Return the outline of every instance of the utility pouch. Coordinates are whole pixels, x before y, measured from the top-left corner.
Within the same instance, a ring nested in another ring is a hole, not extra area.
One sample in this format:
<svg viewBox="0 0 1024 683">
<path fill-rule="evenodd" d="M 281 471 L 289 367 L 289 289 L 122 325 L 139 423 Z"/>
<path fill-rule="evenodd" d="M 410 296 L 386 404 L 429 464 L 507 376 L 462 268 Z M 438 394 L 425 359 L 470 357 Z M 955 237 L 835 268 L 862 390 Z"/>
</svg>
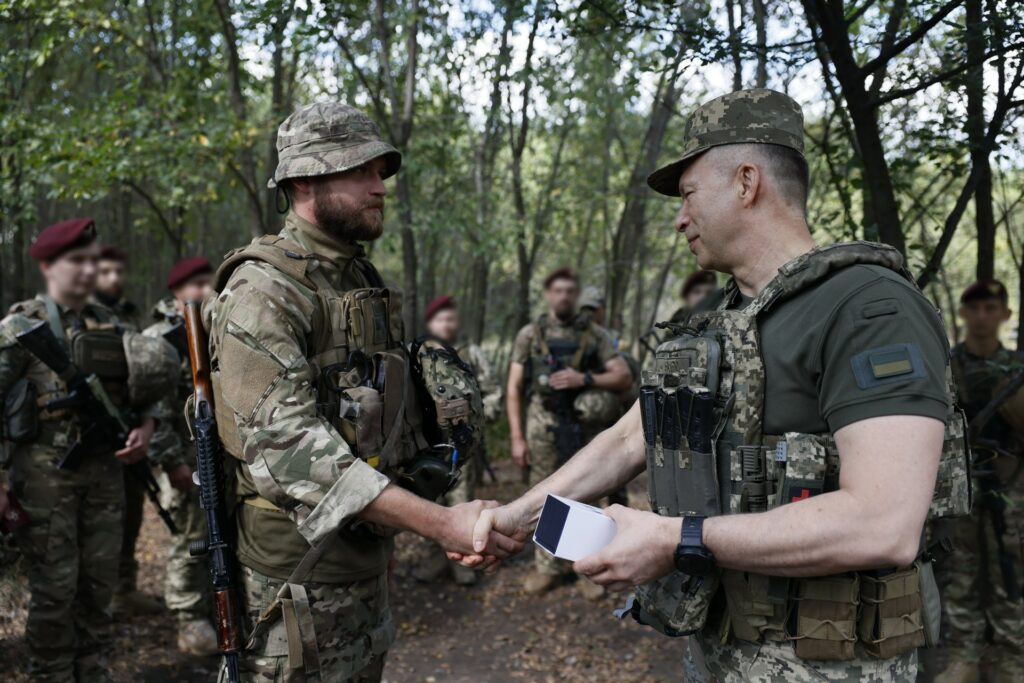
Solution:
<svg viewBox="0 0 1024 683">
<path fill-rule="evenodd" d="M 709 517 L 721 514 L 715 459 L 711 453 L 710 437 L 696 449 L 685 431 L 684 412 L 688 417 L 692 427 L 695 421 L 694 416 L 702 409 L 697 406 L 707 403 L 705 395 L 695 394 L 687 386 L 679 391 L 666 395 L 664 401 L 664 420 L 661 432 L 666 461 L 672 456 L 676 469 L 674 474 L 675 496 L 679 515 Z"/>
<path fill-rule="evenodd" d="M 698 453 L 708 454 L 712 452 L 712 439 L 715 425 L 713 415 L 714 398 L 706 389 L 685 387 L 680 390 L 678 402 L 680 417 L 680 421 L 690 449 Z"/>
<path fill-rule="evenodd" d="M 112 329 L 90 329 L 73 331 L 70 338 L 70 347 L 72 359 L 76 367 L 87 375 L 96 375 L 102 382 L 126 383 L 129 377 L 129 369 L 122 336 Z"/>
<path fill-rule="evenodd" d="M 766 638 L 778 640 L 785 638 L 785 634 L 790 581 L 783 577 L 774 577 L 758 574 L 727 570 L 722 573 L 722 582 L 726 598 L 730 626 L 733 633 L 738 639 L 751 642 L 758 642 Z"/>
<path fill-rule="evenodd" d="M 809 434 L 787 433 L 776 449 L 776 459 L 784 460 L 785 464 L 784 484 L 779 489 L 780 499 L 775 501 L 771 507 L 803 500 L 836 488 L 838 481 L 838 457 L 837 452 L 829 437 L 821 437 Z"/>
<path fill-rule="evenodd" d="M 22 378 L 15 383 L 7 394 L 4 401 L 4 413 L 3 436 L 6 440 L 16 444 L 22 444 L 34 442 L 39 433 L 39 408 L 37 404 L 38 392 L 36 385 L 27 378 Z"/>
<path fill-rule="evenodd" d="M 931 648 L 937 646 L 940 638 L 941 616 L 941 594 L 936 582 L 933 563 L 923 559 L 919 564 L 919 577 L 921 598 L 922 620 L 924 628 L 925 647 Z"/>
<path fill-rule="evenodd" d="M 792 622 L 795 653 L 800 659 L 832 661 L 842 661 L 854 659 L 857 639 L 857 613 L 861 595 L 860 575 L 854 573 L 846 575 L 796 580 L 795 607 Z"/>
<path fill-rule="evenodd" d="M 349 336 L 349 348 L 360 349 L 368 355 L 383 351 L 391 347 L 390 295 L 388 289 L 372 288 L 363 288 L 345 292 L 342 298 L 343 306 L 346 310 L 346 318 Z"/>
<path fill-rule="evenodd" d="M 664 456 L 658 445 L 658 433 L 660 425 L 660 413 L 658 409 L 659 388 L 648 384 L 641 387 L 639 399 L 641 414 L 641 419 L 645 443 L 645 451 L 648 474 L 648 495 L 652 510 L 663 515 L 669 515 L 669 491 L 665 485 L 666 479 Z M 674 504 L 674 491 L 672 500 Z"/>
<path fill-rule="evenodd" d="M 861 641 L 868 653 L 877 658 L 888 659 L 926 644 L 922 599 L 920 565 L 916 562 L 911 568 L 889 572 L 881 576 L 874 576 L 868 572 L 861 573 L 861 593 L 862 609 L 858 630 Z M 934 576 L 930 579 L 934 587 Z"/>
<path fill-rule="evenodd" d="M 720 582 L 720 572 L 715 573 L 707 577 L 695 577 L 676 571 L 655 581 L 638 587 L 632 615 L 638 622 L 656 629 L 663 634 L 674 637 L 692 634 L 704 627 Z"/>
<path fill-rule="evenodd" d="M 935 488 L 929 511 L 929 519 L 963 516 L 969 514 L 973 503 L 971 465 L 971 455 L 968 443 L 966 420 L 962 411 L 958 409 L 951 409 L 947 417 L 942 453 L 940 459 Z"/>
<path fill-rule="evenodd" d="M 338 399 L 340 432 L 357 456 L 375 468 L 380 469 L 384 436 L 383 431 L 383 420 L 384 404 L 382 395 L 372 387 L 359 386 L 347 389 L 341 392 Z"/>
</svg>

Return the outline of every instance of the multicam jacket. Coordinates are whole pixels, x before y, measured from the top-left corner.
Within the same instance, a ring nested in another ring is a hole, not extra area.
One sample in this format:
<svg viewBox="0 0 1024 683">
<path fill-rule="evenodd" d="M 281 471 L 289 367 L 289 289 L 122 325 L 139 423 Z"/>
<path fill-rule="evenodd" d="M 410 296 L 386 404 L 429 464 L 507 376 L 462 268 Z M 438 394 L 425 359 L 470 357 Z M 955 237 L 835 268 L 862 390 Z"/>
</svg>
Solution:
<svg viewBox="0 0 1024 683">
<path fill-rule="evenodd" d="M 384 572 L 390 547 L 361 530 L 348 529 L 346 523 L 374 500 L 390 482 L 388 475 L 357 454 L 332 422 L 320 414 L 317 388 L 322 380 L 307 347 L 317 309 L 317 295 L 266 261 L 248 260 L 237 266 L 223 284 L 218 274 L 218 296 L 204 306 L 204 322 L 210 334 L 211 362 L 220 379 L 217 394 L 218 427 L 223 441 L 236 437 L 244 460 L 238 472 L 239 522 L 239 555 L 241 562 L 278 578 L 285 578 L 310 547 L 333 533 L 339 540 L 321 559 L 309 578 L 324 582 L 355 580 Z M 378 275 L 357 244 L 341 244 L 292 212 L 279 236 L 315 257 L 315 267 L 338 293 L 382 286 Z M 329 323 L 343 326 L 348 314 L 339 310 Z M 223 415 L 234 415 L 229 425 Z"/>
</svg>

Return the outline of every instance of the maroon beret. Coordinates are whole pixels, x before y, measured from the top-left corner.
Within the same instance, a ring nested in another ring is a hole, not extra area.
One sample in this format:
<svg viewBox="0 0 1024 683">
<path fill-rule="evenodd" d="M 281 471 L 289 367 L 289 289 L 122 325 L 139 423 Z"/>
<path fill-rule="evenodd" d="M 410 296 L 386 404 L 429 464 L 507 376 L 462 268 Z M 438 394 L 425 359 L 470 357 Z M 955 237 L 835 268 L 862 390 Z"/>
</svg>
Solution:
<svg viewBox="0 0 1024 683">
<path fill-rule="evenodd" d="M 114 245 L 105 244 L 100 247 L 100 259 L 105 260 L 110 260 L 123 262 L 127 262 L 127 256 L 121 249 Z"/>
<path fill-rule="evenodd" d="M 95 225 L 92 218 L 84 217 L 69 220 L 51 225 L 42 230 L 29 248 L 29 256 L 38 261 L 49 261 L 72 249 L 90 244 L 96 239 Z"/>
<path fill-rule="evenodd" d="M 428 322 L 438 313 L 443 310 L 456 308 L 456 304 L 453 298 L 447 295 L 443 295 L 436 298 L 429 303 L 424 312 L 424 321 Z"/>
<path fill-rule="evenodd" d="M 183 284 L 188 280 L 196 275 L 213 273 L 213 267 L 206 257 L 196 256 L 183 259 L 174 264 L 170 270 L 167 283 L 168 289 L 174 289 Z"/>
<path fill-rule="evenodd" d="M 1008 304 L 1008 293 L 1006 288 L 1003 283 L 994 279 L 977 280 L 965 289 L 960 298 L 960 302 L 964 304 L 976 301 L 987 300 L 998 300 L 1005 304 Z"/>
<path fill-rule="evenodd" d="M 685 298 L 695 286 L 704 284 L 717 285 L 717 276 L 713 271 L 707 270 L 698 270 L 688 276 L 685 281 L 681 289 L 681 297 Z"/>
</svg>

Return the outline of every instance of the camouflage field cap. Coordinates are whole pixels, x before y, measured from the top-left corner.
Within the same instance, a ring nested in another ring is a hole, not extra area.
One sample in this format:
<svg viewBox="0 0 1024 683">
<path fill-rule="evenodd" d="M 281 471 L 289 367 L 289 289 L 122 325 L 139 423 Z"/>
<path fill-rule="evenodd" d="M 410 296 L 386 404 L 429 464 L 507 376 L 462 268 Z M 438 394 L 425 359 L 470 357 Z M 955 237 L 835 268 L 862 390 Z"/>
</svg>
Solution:
<svg viewBox="0 0 1024 683">
<path fill-rule="evenodd" d="M 786 146 L 803 154 L 803 116 L 800 106 L 786 94 L 767 89 L 750 89 L 736 91 L 706 102 L 699 106 L 687 120 L 683 134 L 683 151 L 680 159 L 653 172 L 647 179 L 648 185 L 657 192 L 669 196 L 679 196 L 678 181 L 687 164 L 697 156 L 713 147 L 730 144 L 749 143 L 765 143 Z"/>
<path fill-rule="evenodd" d="M 287 178 L 320 176 L 345 171 L 359 166 L 372 159 L 383 156 L 387 165 L 384 178 L 396 174 L 401 164 L 401 154 L 392 146 L 383 140 L 376 124 L 364 113 L 350 106 L 336 102 L 323 102 L 308 105 L 291 114 L 279 127 L 276 145 L 279 161 L 273 176 L 268 182 L 268 188 L 272 189 Z"/>
</svg>

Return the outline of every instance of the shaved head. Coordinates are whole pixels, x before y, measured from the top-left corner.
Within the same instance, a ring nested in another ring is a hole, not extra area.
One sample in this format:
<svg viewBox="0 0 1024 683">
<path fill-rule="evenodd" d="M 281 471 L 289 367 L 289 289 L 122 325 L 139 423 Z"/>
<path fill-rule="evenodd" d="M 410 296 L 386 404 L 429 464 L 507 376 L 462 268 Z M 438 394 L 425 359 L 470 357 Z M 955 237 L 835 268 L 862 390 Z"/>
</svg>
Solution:
<svg viewBox="0 0 1024 683">
<path fill-rule="evenodd" d="M 732 175 L 741 164 L 750 163 L 758 166 L 764 174 L 768 187 L 773 189 L 779 200 L 789 206 L 805 213 L 809 189 L 809 170 L 807 162 L 799 152 L 787 147 L 771 144 L 734 144 L 715 147 L 704 154 L 710 157 L 722 173 Z"/>
</svg>

